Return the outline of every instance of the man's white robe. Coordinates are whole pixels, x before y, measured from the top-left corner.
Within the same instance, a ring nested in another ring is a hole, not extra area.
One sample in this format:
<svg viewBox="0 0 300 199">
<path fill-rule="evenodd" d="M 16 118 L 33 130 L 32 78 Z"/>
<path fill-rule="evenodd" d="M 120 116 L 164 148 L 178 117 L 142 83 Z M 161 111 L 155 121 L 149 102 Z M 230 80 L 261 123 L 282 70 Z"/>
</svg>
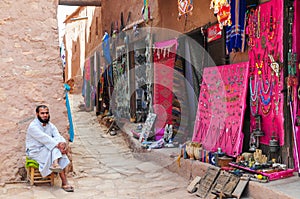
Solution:
<svg viewBox="0 0 300 199">
<path fill-rule="evenodd" d="M 54 160 L 59 158 L 59 163 L 60 167 L 64 169 L 70 162 L 70 161 L 66 155 L 61 153 L 59 149 L 55 146 L 60 142 L 66 142 L 63 136 L 61 136 L 57 129 L 55 125 L 50 122 L 45 126 L 42 126 L 42 123 L 36 117 L 30 124 L 27 131 L 26 140 L 26 155 L 30 158 L 36 160 L 39 164 L 39 170 L 42 176 L 45 177 L 53 172 L 49 169 L 52 164 Z"/>
</svg>

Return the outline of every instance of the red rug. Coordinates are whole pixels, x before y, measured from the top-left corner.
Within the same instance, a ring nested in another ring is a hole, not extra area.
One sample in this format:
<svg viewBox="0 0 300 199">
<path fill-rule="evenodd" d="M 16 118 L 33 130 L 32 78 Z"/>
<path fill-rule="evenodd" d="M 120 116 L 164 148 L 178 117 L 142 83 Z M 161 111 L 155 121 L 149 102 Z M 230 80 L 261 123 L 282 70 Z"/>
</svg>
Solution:
<svg viewBox="0 0 300 199">
<path fill-rule="evenodd" d="M 158 130 L 162 128 L 167 124 L 172 124 L 172 107 L 173 89 L 173 85 L 174 65 L 177 46 L 177 40 L 173 39 L 175 40 L 170 40 L 161 42 L 157 42 L 154 44 L 155 46 L 153 58 L 154 60 L 154 87 L 153 104 L 154 112 L 158 115 L 155 123 L 155 129 Z"/>
</svg>

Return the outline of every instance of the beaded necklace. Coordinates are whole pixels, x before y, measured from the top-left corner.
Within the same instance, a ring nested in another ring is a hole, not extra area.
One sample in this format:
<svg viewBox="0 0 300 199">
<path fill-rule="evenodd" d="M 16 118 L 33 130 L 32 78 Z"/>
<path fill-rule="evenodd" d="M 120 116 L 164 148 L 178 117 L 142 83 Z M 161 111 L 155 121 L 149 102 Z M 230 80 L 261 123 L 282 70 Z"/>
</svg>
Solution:
<svg viewBox="0 0 300 199">
<path fill-rule="evenodd" d="M 263 105 L 262 107 L 261 105 L 262 112 L 264 115 L 268 115 L 270 112 L 270 111 L 272 104 L 270 104 L 267 108 L 266 110 Z"/>
<path fill-rule="evenodd" d="M 256 101 L 258 92 L 258 82 L 260 81 L 256 81 L 256 77 L 255 80 L 254 85 L 255 87 L 253 92 L 252 85 L 252 76 L 250 76 L 250 93 L 251 99 L 252 101 Z"/>
<path fill-rule="evenodd" d="M 274 105 L 273 113 L 276 115 L 278 115 L 279 111 L 279 106 L 281 99 L 281 95 L 279 90 L 280 86 L 280 82 L 278 79 L 277 89 L 276 94 L 277 92 L 277 102 L 276 100 L 276 96 L 274 95 L 273 100 L 275 107 Z M 276 80 L 274 77 L 273 84 L 274 85 L 276 85 Z"/>
<path fill-rule="evenodd" d="M 267 85 L 267 89 L 264 88 L 264 84 L 262 79 L 260 82 L 261 91 L 265 94 L 267 94 L 269 92 L 271 85 L 271 83 L 269 83 L 268 79 L 265 79 L 265 81 Z M 272 83 L 272 77 L 271 75 L 271 80 L 270 80 Z"/>
<path fill-rule="evenodd" d="M 262 59 L 260 62 L 260 63 L 259 65 L 257 61 L 256 63 L 256 67 L 258 71 L 258 75 L 261 75 L 262 73 L 262 67 L 264 62 L 263 61 Z"/>
<path fill-rule="evenodd" d="M 250 103 L 251 107 L 250 108 L 251 114 L 253 117 L 258 114 L 258 109 L 259 105 L 258 100 L 255 101 L 255 105 L 254 103 L 254 101 L 253 103 L 250 99 Z M 255 106 L 255 112 L 253 112 L 253 110 L 252 106 Z"/>
<path fill-rule="evenodd" d="M 266 54 L 267 48 L 265 48 L 262 56 L 262 58 L 260 54 L 257 55 L 257 60 L 256 57 L 255 53 L 253 50 L 254 62 L 255 60 L 255 65 L 258 71 L 257 74 L 260 75 L 262 74 L 262 70 L 264 63 L 264 59 Z"/>
<path fill-rule="evenodd" d="M 271 102 L 271 98 L 272 94 L 273 84 L 272 84 L 270 89 L 270 93 L 267 100 L 265 99 L 262 93 L 262 88 L 260 91 L 261 102 L 265 105 L 267 105 Z"/>
</svg>

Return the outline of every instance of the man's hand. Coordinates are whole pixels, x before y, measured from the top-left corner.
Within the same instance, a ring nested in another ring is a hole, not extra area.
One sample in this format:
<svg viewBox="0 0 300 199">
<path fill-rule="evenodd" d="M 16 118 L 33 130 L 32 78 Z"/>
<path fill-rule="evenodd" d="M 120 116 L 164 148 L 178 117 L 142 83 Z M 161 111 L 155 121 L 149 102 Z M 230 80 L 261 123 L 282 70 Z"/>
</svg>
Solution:
<svg viewBox="0 0 300 199">
<path fill-rule="evenodd" d="M 67 152 L 67 144 L 64 142 L 60 142 L 57 144 L 57 148 L 61 151 L 62 154 L 66 154 Z"/>
</svg>

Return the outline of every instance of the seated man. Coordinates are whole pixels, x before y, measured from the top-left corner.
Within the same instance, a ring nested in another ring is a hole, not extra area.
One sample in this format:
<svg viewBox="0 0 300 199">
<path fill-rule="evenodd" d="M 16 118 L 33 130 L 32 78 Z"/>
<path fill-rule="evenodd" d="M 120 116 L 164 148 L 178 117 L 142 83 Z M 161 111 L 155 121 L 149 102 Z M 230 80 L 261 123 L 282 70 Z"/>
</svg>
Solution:
<svg viewBox="0 0 300 199">
<path fill-rule="evenodd" d="M 39 163 L 39 171 L 43 177 L 47 176 L 53 172 L 58 172 L 62 181 L 62 187 L 65 191 L 69 192 L 73 192 L 74 190 L 72 186 L 68 184 L 65 172 L 65 168 L 70 162 L 66 154 L 67 153 L 66 140 L 60 134 L 57 129 L 55 125 L 50 122 L 50 116 L 48 107 L 44 105 L 39 105 L 36 109 L 36 117 L 30 124 L 27 131 L 26 138 L 26 155 Z"/>
</svg>

